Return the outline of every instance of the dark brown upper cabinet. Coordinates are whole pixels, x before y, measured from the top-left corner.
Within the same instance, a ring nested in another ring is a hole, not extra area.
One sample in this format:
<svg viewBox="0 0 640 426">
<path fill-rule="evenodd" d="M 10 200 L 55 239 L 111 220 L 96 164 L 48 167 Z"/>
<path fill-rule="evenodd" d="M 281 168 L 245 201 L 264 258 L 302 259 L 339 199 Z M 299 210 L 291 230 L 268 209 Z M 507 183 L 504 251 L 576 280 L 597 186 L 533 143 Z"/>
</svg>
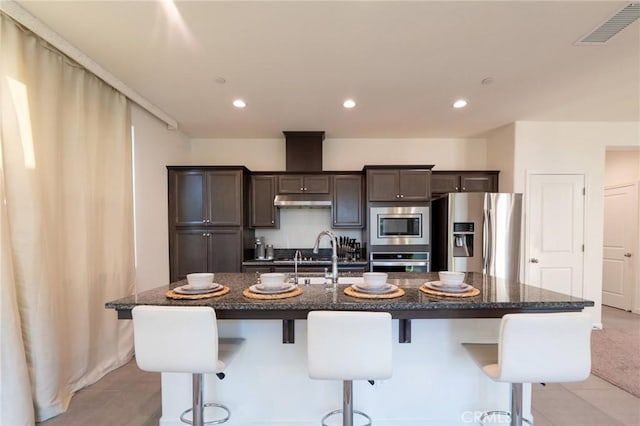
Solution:
<svg viewBox="0 0 640 426">
<path fill-rule="evenodd" d="M 170 219 L 175 226 L 241 226 L 243 217 L 242 204 L 242 182 L 243 174 L 242 170 L 213 170 L 191 169 L 179 170 L 169 169 L 169 205 Z"/>
<path fill-rule="evenodd" d="M 363 177 L 360 175 L 333 175 L 333 182 L 332 217 L 332 228 L 364 228 L 364 222 Z"/>
<path fill-rule="evenodd" d="M 498 171 L 432 171 L 431 184 L 432 193 L 438 195 L 451 192 L 498 192 Z"/>
<path fill-rule="evenodd" d="M 249 172 L 245 167 L 225 166 L 168 166 L 168 174 L 170 278 L 172 282 L 183 278 L 190 272 L 240 272 L 243 256 L 251 249 L 254 230 L 248 228 L 249 182 Z"/>
<path fill-rule="evenodd" d="M 367 168 L 367 185 L 368 201 L 429 201 L 431 197 L 430 179 L 431 173 L 429 169 L 409 169 Z"/>
<path fill-rule="evenodd" d="M 278 194 L 311 193 L 326 194 L 330 193 L 330 175 L 290 175 L 278 175 L 277 179 L 278 183 Z"/>
<path fill-rule="evenodd" d="M 274 199 L 276 192 L 276 177 L 273 175 L 253 175 L 251 178 L 251 203 L 250 226 L 256 228 L 279 228 L 279 211 L 274 205 Z"/>
</svg>

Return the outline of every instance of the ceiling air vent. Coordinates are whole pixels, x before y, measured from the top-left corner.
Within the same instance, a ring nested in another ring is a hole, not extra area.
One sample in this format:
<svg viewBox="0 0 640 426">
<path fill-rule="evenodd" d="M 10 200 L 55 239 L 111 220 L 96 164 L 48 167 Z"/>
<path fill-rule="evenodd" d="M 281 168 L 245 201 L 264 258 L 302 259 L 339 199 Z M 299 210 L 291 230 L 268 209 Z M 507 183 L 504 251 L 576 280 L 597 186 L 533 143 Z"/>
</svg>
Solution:
<svg viewBox="0 0 640 426">
<path fill-rule="evenodd" d="M 615 14 L 579 40 L 574 44 L 579 45 L 594 45 L 603 44 L 639 18 L 640 18 L 640 3 L 629 3 Z"/>
</svg>

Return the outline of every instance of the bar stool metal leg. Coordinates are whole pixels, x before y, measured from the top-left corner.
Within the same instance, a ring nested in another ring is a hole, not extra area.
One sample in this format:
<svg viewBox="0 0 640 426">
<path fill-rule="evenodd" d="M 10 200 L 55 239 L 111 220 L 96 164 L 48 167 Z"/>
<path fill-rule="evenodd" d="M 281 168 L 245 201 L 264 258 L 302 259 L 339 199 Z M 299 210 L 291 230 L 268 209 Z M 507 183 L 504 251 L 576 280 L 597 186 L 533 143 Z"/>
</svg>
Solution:
<svg viewBox="0 0 640 426">
<path fill-rule="evenodd" d="M 365 418 L 368 422 L 361 426 L 371 426 L 372 422 L 371 418 L 365 413 L 361 411 L 353 409 L 353 383 L 350 379 L 343 381 L 343 409 L 339 410 L 335 410 L 328 413 L 321 419 L 321 424 L 324 426 L 329 426 L 324 422 L 331 416 L 342 413 L 343 421 L 343 426 L 354 426 L 354 414 L 357 414 Z"/>
<path fill-rule="evenodd" d="M 192 374 L 192 400 L 193 422 L 193 426 L 203 426 L 204 422 L 203 413 L 204 410 L 203 405 L 203 390 L 202 381 L 203 377 L 202 374 Z"/>
<path fill-rule="evenodd" d="M 523 417 L 523 383 L 512 383 L 510 387 L 511 395 L 511 412 L 501 411 L 489 411 L 482 414 L 480 421 L 481 426 L 485 425 L 485 421 L 490 418 L 496 416 L 505 416 L 510 417 L 510 426 L 522 426 L 525 424 L 532 425 L 531 421 Z"/>
<path fill-rule="evenodd" d="M 353 426 L 353 401 L 352 386 L 353 384 L 351 380 L 345 380 L 343 383 L 343 426 Z"/>
<path fill-rule="evenodd" d="M 230 419 L 230 410 L 224 405 L 216 403 L 209 403 L 203 404 L 203 374 L 192 374 L 192 386 L 193 404 L 192 408 L 185 410 L 180 416 L 180 420 L 184 423 L 196 426 L 214 425 L 224 423 Z M 221 409 L 226 412 L 226 416 L 222 418 L 206 422 L 204 420 L 204 407 L 216 407 Z M 189 412 L 193 413 L 191 421 L 185 417 Z"/>
</svg>

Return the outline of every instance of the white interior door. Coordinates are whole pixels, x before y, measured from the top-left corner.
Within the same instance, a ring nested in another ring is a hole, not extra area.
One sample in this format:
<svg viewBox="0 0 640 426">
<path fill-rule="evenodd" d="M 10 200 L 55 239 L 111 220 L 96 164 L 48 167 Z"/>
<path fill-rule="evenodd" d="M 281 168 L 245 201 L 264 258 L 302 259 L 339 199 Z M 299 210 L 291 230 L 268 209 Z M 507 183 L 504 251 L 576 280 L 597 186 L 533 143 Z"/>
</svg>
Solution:
<svg viewBox="0 0 640 426">
<path fill-rule="evenodd" d="M 528 178 L 526 243 L 525 250 L 525 282 L 546 289 L 578 297 L 583 296 L 584 201 L 585 176 L 581 174 L 530 174 Z"/>
<path fill-rule="evenodd" d="M 634 256 L 639 237 L 637 228 L 638 220 L 638 183 L 605 188 L 604 209 L 604 236 L 603 259 L 603 304 L 626 310 L 631 310 L 634 290 Z"/>
</svg>

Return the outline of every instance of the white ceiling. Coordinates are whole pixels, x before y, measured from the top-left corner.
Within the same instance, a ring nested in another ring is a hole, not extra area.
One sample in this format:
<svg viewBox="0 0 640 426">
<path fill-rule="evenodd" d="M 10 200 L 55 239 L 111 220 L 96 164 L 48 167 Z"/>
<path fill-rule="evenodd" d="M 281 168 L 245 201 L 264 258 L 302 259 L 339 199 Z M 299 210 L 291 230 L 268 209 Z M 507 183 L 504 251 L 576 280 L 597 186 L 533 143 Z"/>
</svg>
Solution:
<svg viewBox="0 0 640 426">
<path fill-rule="evenodd" d="M 19 1 L 20 5 L 156 106 L 175 118 L 184 132 L 193 138 L 282 138 L 282 130 L 325 130 L 330 138 L 391 138 L 470 137 L 517 120 L 582 121 L 640 121 L 640 22 L 636 22 L 602 46 L 576 46 L 572 44 L 625 5 L 623 1 L 559 1 L 437 2 L 327 1 L 309 2 L 179 1 L 174 18 L 162 1 Z M 470 102 L 465 110 L 454 110 L 450 104 L 460 96 Z M 359 103 L 354 110 L 345 110 L 340 104 L 349 96 Z M 249 107 L 239 111 L 230 104 L 237 97 L 245 99 Z M 495 82 L 482 86 L 481 81 L 490 76 Z M 215 82 L 221 76 L 227 83 Z"/>
</svg>

